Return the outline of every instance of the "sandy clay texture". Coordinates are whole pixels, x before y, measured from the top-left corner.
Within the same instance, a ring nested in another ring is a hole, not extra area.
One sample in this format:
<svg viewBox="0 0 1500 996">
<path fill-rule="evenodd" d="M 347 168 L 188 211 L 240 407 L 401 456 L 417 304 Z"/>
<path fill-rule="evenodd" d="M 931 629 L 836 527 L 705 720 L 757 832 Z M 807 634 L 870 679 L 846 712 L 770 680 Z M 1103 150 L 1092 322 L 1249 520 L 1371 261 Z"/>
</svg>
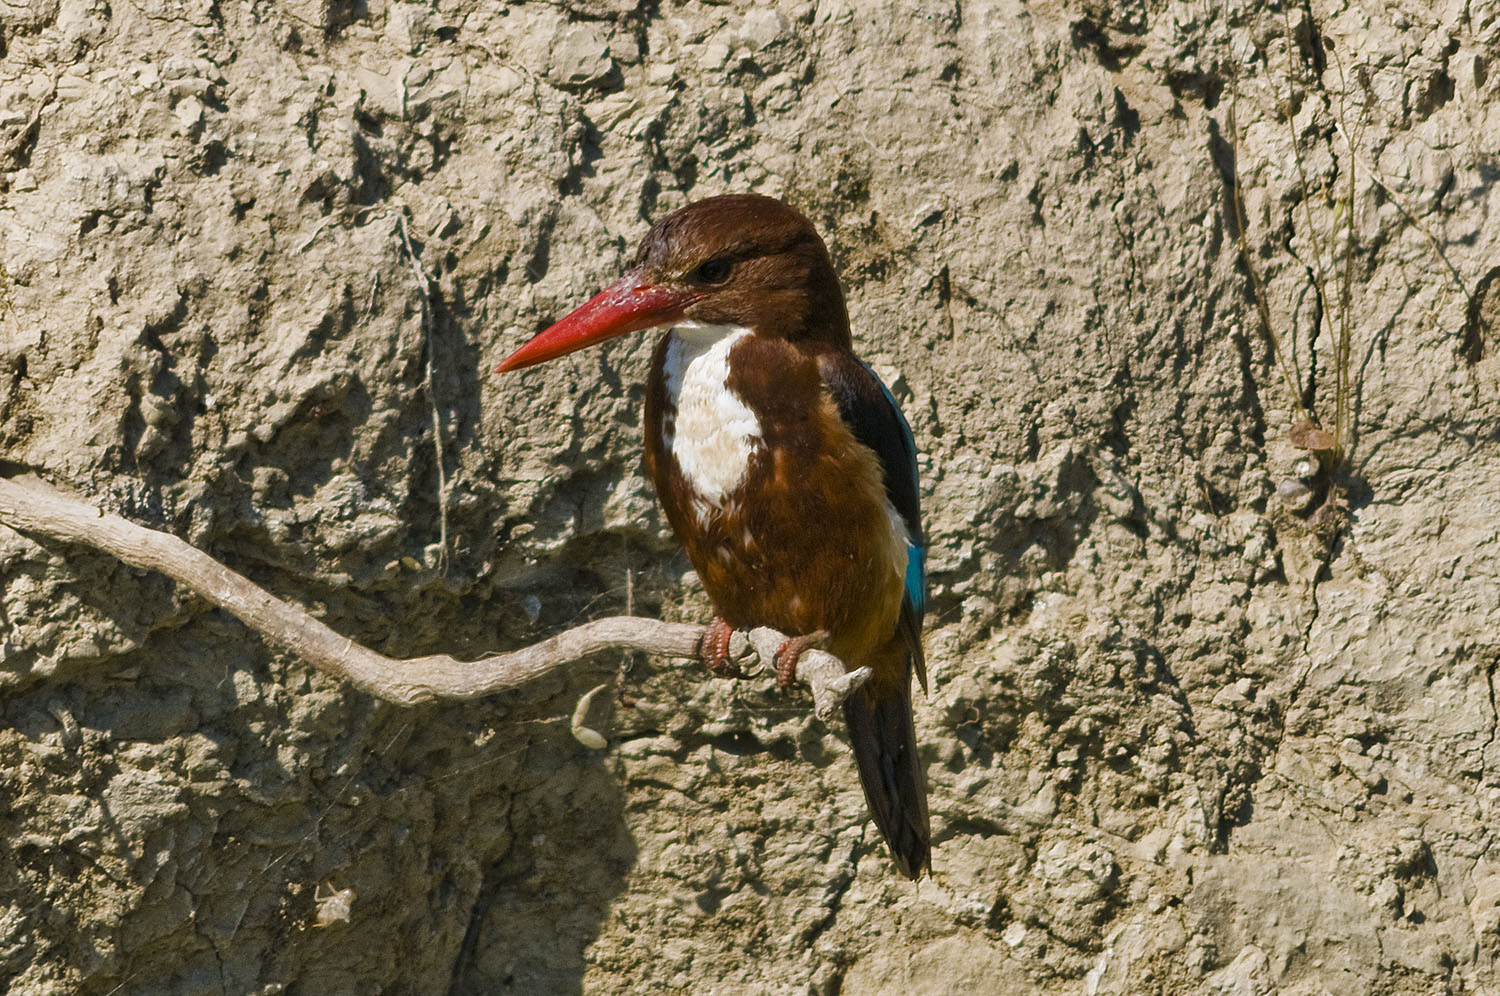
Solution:
<svg viewBox="0 0 1500 996">
<path fill-rule="evenodd" d="M 640 407 L 652 336 L 638 335 L 504 379 L 488 372 L 510 349 L 618 274 L 650 220 L 703 195 L 750 189 L 791 199 L 824 231 L 849 296 L 859 349 L 896 392 L 916 431 L 930 551 L 929 693 L 916 704 L 936 841 L 930 879 L 899 878 L 870 826 L 843 733 L 763 672 L 736 683 L 685 664 L 615 653 L 481 702 L 398 708 L 337 684 L 168 581 L 90 550 L 0 529 L 0 984 L 14 996 L 177 994 L 1231 994 L 1500 993 L 1500 760 L 1494 671 L 1500 662 L 1500 4 L 1492 0 L 1122 0 L 698 3 L 573 0 L 505 5 L 482 0 L 0 0 L 0 474 L 32 473 L 197 546 L 382 653 L 481 655 L 622 611 L 706 622 L 709 608 L 641 473 Z M 593 750 L 569 731 L 576 702 L 601 683 L 587 721 L 607 742 Z"/>
</svg>

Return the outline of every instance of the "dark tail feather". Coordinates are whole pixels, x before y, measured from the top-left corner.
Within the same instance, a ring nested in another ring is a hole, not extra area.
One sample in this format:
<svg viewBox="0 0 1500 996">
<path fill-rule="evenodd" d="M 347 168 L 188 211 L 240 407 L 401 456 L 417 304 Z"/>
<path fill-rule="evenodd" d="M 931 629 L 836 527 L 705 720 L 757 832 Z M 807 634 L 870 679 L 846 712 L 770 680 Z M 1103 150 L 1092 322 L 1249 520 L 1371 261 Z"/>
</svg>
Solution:
<svg viewBox="0 0 1500 996">
<path fill-rule="evenodd" d="M 918 879 L 929 867 L 930 837 L 926 785 L 916 746 L 910 699 L 910 672 L 898 682 L 872 682 L 845 700 L 845 716 L 870 813 L 886 841 L 899 870 L 910 879 Z"/>
</svg>

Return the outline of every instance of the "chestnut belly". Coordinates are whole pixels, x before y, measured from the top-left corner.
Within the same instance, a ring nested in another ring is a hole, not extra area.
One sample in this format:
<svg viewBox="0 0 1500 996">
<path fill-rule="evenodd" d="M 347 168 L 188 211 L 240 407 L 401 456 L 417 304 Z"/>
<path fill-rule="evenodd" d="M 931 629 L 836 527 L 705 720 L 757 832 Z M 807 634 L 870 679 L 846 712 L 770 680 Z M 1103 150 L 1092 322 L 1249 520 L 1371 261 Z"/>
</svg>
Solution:
<svg viewBox="0 0 1500 996">
<path fill-rule="evenodd" d="M 736 629 L 767 625 L 793 636 L 825 630 L 830 636 L 829 650 L 852 667 L 892 637 L 899 617 L 906 557 L 904 530 L 888 509 L 883 492 L 859 494 L 847 486 L 804 480 L 798 489 L 746 488 L 761 494 L 740 494 L 684 539 L 690 557 L 717 612 Z"/>
</svg>

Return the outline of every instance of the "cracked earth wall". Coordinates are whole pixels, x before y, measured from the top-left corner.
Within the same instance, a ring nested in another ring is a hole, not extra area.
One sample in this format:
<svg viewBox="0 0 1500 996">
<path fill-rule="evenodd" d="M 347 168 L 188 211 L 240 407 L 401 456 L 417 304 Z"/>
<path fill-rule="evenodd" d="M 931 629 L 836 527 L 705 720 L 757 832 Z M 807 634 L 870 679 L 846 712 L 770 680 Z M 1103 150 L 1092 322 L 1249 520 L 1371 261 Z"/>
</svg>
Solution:
<svg viewBox="0 0 1500 996">
<path fill-rule="evenodd" d="M 791 198 L 824 232 L 846 285 L 860 349 L 897 391 L 918 437 L 932 565 L 928 696 L 917 705 L 936 837 L 932 879 L 913 886 L 894 874 L 870 828 L 842 734 L 764 676 L 734 684 L 659 661 L 613 657 L 485 703 L 396 709 L 336 685 L 158 577 L 0 528 L 0 977 L 14 994 L 753 993 L 1421 994 L 1494 992 L 1500 944 L 1500 760 L 1493 675 L 1500 656 L 1500 299 L 1496 298 L 1500 5 L 1488 0 L 1275 6 L 1171 0 L 698 4 L 143 0 L 0 2 L 0 472 L 32 471 L 195 544 L 382 653 L 480 655 L 614 611 L 703 620 L 707 607 L 641 476 L 639 414 L 650 340 L 638 336 L 509 380 L 487 374 L 504 353 L 616 274 L 650 219 L 701 195 L 751 189 Z M 1291 440 L 1301 403 L 1331 427 L 1338 379 L 1334 332 L 1349 318 L 1349 458 L 1321 475 Z M 609 746 L 592 751 L 569 735 L 573 704 L 604 682 L 593 718 Z M 1297 385 L 1286 384 L 1255 311 L 1260 293 Z M 1252 269 L 1238 258 L 1237 175 Z"/>
</svg>

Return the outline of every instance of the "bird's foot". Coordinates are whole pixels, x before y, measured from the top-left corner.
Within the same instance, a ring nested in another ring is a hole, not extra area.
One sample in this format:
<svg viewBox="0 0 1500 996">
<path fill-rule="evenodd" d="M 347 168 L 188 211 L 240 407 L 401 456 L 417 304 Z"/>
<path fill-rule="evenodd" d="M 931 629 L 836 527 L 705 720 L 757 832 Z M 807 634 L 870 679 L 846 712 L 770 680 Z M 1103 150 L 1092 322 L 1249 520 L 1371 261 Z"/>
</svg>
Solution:
<svg viewBox="0 0 1500 996">
<path fill-rule="evenodd" d="M 721 617 L 716 617 L 705 629 L 698 643 L 697 653 L 710 672 L 719 677 L 732 678 L 744 677 L 743 671 L 730 658 L 729 654 L 731 638 L 736 630 Z"/>
<path fill-rule="evenodd" d="M 790 687 L 796 678 L 798 664 L 802 656 L 810 649 L 825 649 L 830 636 L 828 632 L 820 630 L 811 634 L 788 638 L 775 652 L 774 661 L 779 687 L 784 690 Z"/>
</svg>

